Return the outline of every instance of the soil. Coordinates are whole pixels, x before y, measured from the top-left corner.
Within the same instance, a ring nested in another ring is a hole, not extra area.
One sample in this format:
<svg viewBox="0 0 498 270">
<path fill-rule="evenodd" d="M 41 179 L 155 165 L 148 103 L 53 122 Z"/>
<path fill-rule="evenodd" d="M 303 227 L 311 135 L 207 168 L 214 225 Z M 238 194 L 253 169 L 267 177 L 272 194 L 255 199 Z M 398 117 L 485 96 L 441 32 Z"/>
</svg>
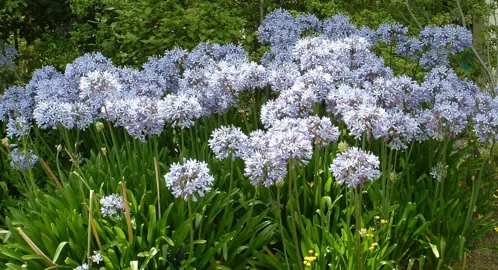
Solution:
<svg viewBox="0 0 498 270">
<path fill-rule="evenodd" d="M 459 270 L 498 270 L 498 231 L 492 230 L 482 237 L 482 238 L 477 244 L 479 248 L 467 254 L 466 258 L 463 262 L 459 260 L 455 261 L 453 264 L 454 269 Z M 498 216 L 498 211 L 495 210 L 494 216 L 495 220 Z M 494 249 L 496 250 L 489 250 Z"/>
<path fill-rule="evenodd" d="M 461 266 L 460 269 L 479 270 L 498 270 L 498 252 L 491 250 L 480 249 L 474 251 L 467 255 L 467 265 L 464 269 L 464 266 Z M 493 248 L 498 248 L 498 233 L 493 230 L 489 232 L 483 238 L 479 244 L 479 246 L 484 248 L 488 247 Z"/>
</svg>

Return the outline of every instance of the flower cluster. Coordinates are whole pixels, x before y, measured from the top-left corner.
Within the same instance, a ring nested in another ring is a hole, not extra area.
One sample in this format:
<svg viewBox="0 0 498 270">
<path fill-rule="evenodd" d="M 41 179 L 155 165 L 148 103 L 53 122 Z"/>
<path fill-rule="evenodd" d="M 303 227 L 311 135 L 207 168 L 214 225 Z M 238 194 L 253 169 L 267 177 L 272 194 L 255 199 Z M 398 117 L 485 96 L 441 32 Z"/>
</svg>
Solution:
<svg viewBox="0 0 498 270">
<path fill-rule="evenodd" d="M 11 166 L 15 169 L 20 171 L 24 171 L 34 167 L 38 161 L 39 160 L 38 156 L 34 155 L 32 150 L 25 150 L 18 148 L 16 148 L 11 151 L 10 155 L 11 159 Z"/>
<path fill-rule="evenodd" d="M 177 163 L 172 164 L 171 167 L 170 172 L 165 175 L 166 186 L 170 189 L 176 198 L 182 198 L 186 201 L 192 198 L 195 202 L 198 197 L 203 197 L 205 193 L 209 192 L 214 181 L 214 177 L 210 173 L 207 163 L 191 159 L 189 160 L 184 159 L 183 164 Z"/>
<path fill-rule="evenodd" d="M 89 269 L 89 265 L 87 263 L 83 263 L 83 264 L 73 269 L 76 270 L 87 270 Z"/>
<path fill-rule="evenodd" d="M 222 126 L 214 131 L 211 135 L 211 139 L 209 141 L 209 145 L 214 153 L 217 159 L 224 159 L 230 157 L 234 160 L 236 158 L 240 158 L 244 155 L 247 142 L 248 138 L 241 130 L 239 127 L 229 126 Z"/>
<path fill-rule="evenodd" d="M 448 165 L 444 166 L 442 162 L 438 162 L 431 170 L 430 175 L 435 179 L 439 181 L 443 181 L 446 178 Z"/>
<path fill-rule="evenodd" d="M 114 217 L 120 219 L 125 210 L 125 206 L 124 202 L 123 197 L 117 194 L 110 194 L 112 195 L 105 196 L 100 199 L 101 209 L 100 207 L 101 214 L 105 217 L 109 217 L 107 216 Z"/>
<path fill-rule="evenodd" d="M 8 66 L 11 70 L 14 66 L 14 60 L 18 53 L 16 49 L 14 47 L 7 43 L 0 43 L 0 68 L 4 66 Z"/>
<path fill-rule="evenodd" d="M 407 38 L 408 28 L 398 23 L 384 23 L 379 26 L 376 32 L 377 32 L 378 38 L 378 42 L 380 42 L 385 43 L 390 46 L 404 42 Z"/>
<path fill-rule="evenodd" d="M 430 48 L 425 52 L 424 52 L 420 60 L 420 64 L 428 68 L 436 67 L 442 64 L 447 65 L 449 62 L 448 55 L 460 52 L 467 48 L 471 47 L 472 43 L 472 35 L 470 31 L 460 26 L 448 26 L 434 27 L 429 26 L 420 32 L 419 39 L 424 46 Z"/>
<path fill-rule="evenodd" d="M 380 175 L 379 167 L 380 163 L 379 158 L 374 155 L 364 151 L 355 147 L 352 147 L 344 152 L 337 155 L 330 167 L 330 171 L 332 172 L 334 177 L 340 185 L 345 184 L 349 187 L 363 186 L 367 182 L 377 179 Z"/>
<path fill-rule="evenodd" d="M 93 255 L 89 258 L 91 259 L 93 263 L 100 264 L 98 263 L 103 262 L 103 258 L 100 252 L 96 251 L 93 251 Z"/>
</svg>

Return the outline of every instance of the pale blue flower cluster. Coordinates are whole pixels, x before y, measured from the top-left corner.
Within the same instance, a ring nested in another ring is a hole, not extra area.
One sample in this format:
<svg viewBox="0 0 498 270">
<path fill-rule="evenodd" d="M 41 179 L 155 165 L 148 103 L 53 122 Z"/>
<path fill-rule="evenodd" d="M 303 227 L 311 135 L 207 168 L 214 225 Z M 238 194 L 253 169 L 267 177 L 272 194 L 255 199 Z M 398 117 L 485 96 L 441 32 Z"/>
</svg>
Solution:
<svg viewBox="0 0 498 270">
<path fill-rule="evenodd" d="M 447 174 L 448 165 L 443 166 L 442 162 L 438 162 L 431 170 L 430 175 L 435 179 L 438 181 L 442 181 L 446 178 Z"/>
<path fill-rule="evenodd" d="M 326 117 L 311 116 L 305 120 L 307 120 L 308 130 L 312 137 L 313 137 L 313 141 L 314 145 L 321 147 L 325 147 L 330 143 L 338 140 L 340 134 L 339 129 L 332 124 L 330 118 Z"/>
<path fill-rule="evenodd" d="M 24 151 L 25 150 L 18 148 L 16 148 L 11 151 L 10 155 L 11 159 L 11 166 L 16 170 L 21 171 L 25 171 L 29 169 L 34 167 L 39 160 L 38 156 L 35 155 L 32 150 L 28 150 Z"/>
<path fill-rule="evenodd" d="M 105 217 L 113 217 L 119 219 L 120 219 L 125 210 L 125 206 L 124 202 L 123 197 L 117 194 L 110 194 L 112 195 L 105 196 L 100 199 L 100 203 L 101 207 L 100 210 L 101 214 Z"/>
<path fill-rule="evenodd" d="M 420 60 L 420 64 L 428 69 L 442 65 L 448 66 L 449 62 L 449 55 L 460 52 L 472 46 L 472 33 L 468 30 L 460 26 L 449 26 L 433 27 L 429 26 L 419 33 L 419 38 L 421 42 L 428 50 L 424 52 Z"/>
<path fill-rule="evenodd" d="M 342 185 L 346 185 L 349 187 L 363 187 L 366 182 L 376 180 L 381 174 L 379 168 L 380 162 L 378 157 L 366 151 L 364 151 L 355 147 L 351 147 L 344 152 L 337 155 L 330 167 L 330 170 L 338 183 Z"/>
<path fill-rule="evenodd" d="M 172 163 L 170 170 L 165 176 L 166 186 L 171 190 L 174 197 L 183 199 L 186 201 L 192 198 L 195 202 L 199 198 L 204 196 L 208 192 L 210 191 L 214 181 L 214 177 L 210 173 L 207 163 L 191 159 L 184 159 L 182 163 Z"/>
<path fill-rule="evenodd" d="M 271 139 L 269 134 L 262 130 L 255 130 L 249 136 L 248 143 L 243 158 L 245 164 L 244 175 L 249 178 L 251 184 L 257 186 L 261 184 L 267 187 L 282 184 L 287 174 L 287 164 L 280 159 L 276 158 L 276 152 L 270 151 L 269 146 Z"/>
<path fill-rule="evenodd" d="M 0 43 L 0 68 L 6 66 L 13 70 L 14 66 L 14 62 L 15 58 L 18 54 L 17 50 L 14 47 L 7 43 Z"/>
<path fill-rule="evenodd" d="M 76 270 L 87 270 L 89 269 L 89 265 L 87 263 L 83 263 L 83 264 L 73 269 Z"/>
<path fill-rule="evenodd" d="M 214 153 L 217 159 L 221 160 L 230 157 L 234 160 L 237 158 L 242 158 L 247 151 L 246 149 L 248 137 L 243 133 L 239 127 L 231 126 L 222 126 L 214 131 L 211 135 L 211 137 L 208 143 L 210 147 Z"/>
<path fill-rule="evenodd" d="M 385 43 L 389 46 L 393 46 L 393 45 L 405 42 L 407 38 L 408 28 L 398 23 L 382 23 L 378 28 L 376 32 L 378 40 L 378 42 Z"/>
<path fill-rule="evenodd" d="M 91 259 L 93 263 L 100 264 L 100 262 L 103 262 L 104 260 L 100 252 L 96 251 L 93 251 L 93 255 L 89 258 Z"/>
<path fill-rule="evenodd" d="M 498 140 L 498 97 L 493 98 L 488 94 L 483 93 L 479 93 L 476 97 L 476 112 L 472 119 L 473 124 L 475 133 L 480 142 L 485 142 L 491 143 L 495 140 Z"/>
<path fill-rule="evenodd" d="M 323 26 L 324 35 L 328 38 L 332 40 L 337 40 L 349 37 L 358 33 L 358 28 L 350 22 L 349 17 L 339 13 L 324 21 Z"/>
<path fill-rule="evenodd" d="M 31 128 L 31 124 L 30 121 L 23 116 L 20 116 L 16 118 L 10 118 L 8 123 L 7 124 L 7 136 L 11 138 L 20 138 L 24 136 L 28 135 Z"/>
</svg>

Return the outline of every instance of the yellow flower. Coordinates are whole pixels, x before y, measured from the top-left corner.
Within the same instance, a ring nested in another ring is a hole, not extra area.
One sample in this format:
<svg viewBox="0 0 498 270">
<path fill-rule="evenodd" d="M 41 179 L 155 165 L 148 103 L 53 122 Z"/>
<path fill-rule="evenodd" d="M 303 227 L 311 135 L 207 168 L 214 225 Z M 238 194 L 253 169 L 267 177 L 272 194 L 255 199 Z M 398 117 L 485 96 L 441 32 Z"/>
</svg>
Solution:
<svg viewBox="0 0 498 270">
<path fill-rule="evenodd" d="M 374 216 L 375 221 L 376 220 L 379 220 L 380 218 L 380 216 Z"/>
<path fill-rule="evenodd" d="M 367 230 L 365 228 L 361 228 L 359 231 L 359 233 L 361 237 L 365 237 L 367 234 Z"/>
<path fill-rule="evenodd" d="M 389 222 L 387 220 L 383 219 L 381 220 L 381 224 L 386 224 Z"/>
<path fill-rule="evenodd" d="M 316 260 L 316 257 L 312 256 L 308 256 L 304 257 L 304 260 L 307 261 L 311 262 Z"/>
<path fill-rule="evenodd" d="M 495 226 L 494 228 L 495 232 L 498 232 L 498 226 Z"/>
<path fill-rule="evenodd" d="M 378 248 L 378 243 L 374 242 L 374 244 L 373 242 L 369 248 L 370 251 L 373 251 L 377 246 Z"/>
<path fill-rule="evenodd" d="M 317 253 L 315 253 L 315 257 L 318 257 L 319 254 Z"/>
<path fill-rule="evenodd" d="M 309 250 L 308 252 L 309 254 L 313 254 L 313 250 Z"/>
</svg>

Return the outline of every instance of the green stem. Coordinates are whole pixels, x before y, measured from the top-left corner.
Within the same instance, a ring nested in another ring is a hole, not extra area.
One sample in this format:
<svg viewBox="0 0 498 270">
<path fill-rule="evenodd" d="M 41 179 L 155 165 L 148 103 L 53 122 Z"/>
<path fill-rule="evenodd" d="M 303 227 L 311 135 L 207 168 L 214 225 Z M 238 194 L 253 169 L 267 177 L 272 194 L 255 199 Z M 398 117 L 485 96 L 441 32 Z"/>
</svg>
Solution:
<svg viewBox="0 0 498 270">
<path fill-rule="evenodd" d="M 296 226 L 296 219 L 294 205 L 294 199 L 293 192 L 292 188 L 294 180 L 293 167 L 294 167 L 291 160 L 290 165 L 288 189 L 288 191 L 289 201 L 291 213 L 292 227 L 292 234 L 295 247 L 296 257 L 297 258 L 300 269 L 303 269 L 303 266 L 301 257 L 299 249 L 300 247 L 298 239 L 297 231 Z"/>
<path fill-rule="evenodd" d="M 290 270 L 290 266 L 287 255 L 287 251 L 285 241 L 286 243 L 285 238 L 283 230 L 283 224 L 281 214 L 280 194 L 280 187 L 277 187 L 277 206 L 275 210 L 275 214 L 276 218 L 278 218 L 280 233 L 281 235 L 284 252 L 285 262 L 286 260 L 287 269 L 289 269 Z"/>
<path fill-rule="evenodd" d="M 183 157 L 185 149 L 184 140 L 184 132 L 183 128 L 181 129 L 180 130 L 181 144 L 180 157 Z"/>
<path fill-rule="evenodd" d="M 357 258 L 357 268 L 358 270 L 362 270 L 363 268 L 362 254 L 363 248 L 362 250 L 361 240 L 359 232 L 361 228 L 361 199 L 362 201 L 361 187 L 357 187 L 355 190 L 355 203 L 356 225 L 356 232 L 357 248 L 356 252 Z"/>
<path fill-rule="evenodd" d="M 229 196 L 231 196 L 232 192 L 234 176 L 234 161 L 231 154 L 230 156 L 229 154 L 230 164 L 230 175 L 229 192 Z"/>
<path fill-rule="evenodd" d="M 192 198 L 190 196 L 188 199 L 188 208 L 190 223 L 189 221 L 190 233 L 190 245 L 189 260 L 192 259 L 194 251 L 194 225 L 193 227 L 194 220 L 192 214 L 192 207 L 191 202 Z"/>
</svg>

